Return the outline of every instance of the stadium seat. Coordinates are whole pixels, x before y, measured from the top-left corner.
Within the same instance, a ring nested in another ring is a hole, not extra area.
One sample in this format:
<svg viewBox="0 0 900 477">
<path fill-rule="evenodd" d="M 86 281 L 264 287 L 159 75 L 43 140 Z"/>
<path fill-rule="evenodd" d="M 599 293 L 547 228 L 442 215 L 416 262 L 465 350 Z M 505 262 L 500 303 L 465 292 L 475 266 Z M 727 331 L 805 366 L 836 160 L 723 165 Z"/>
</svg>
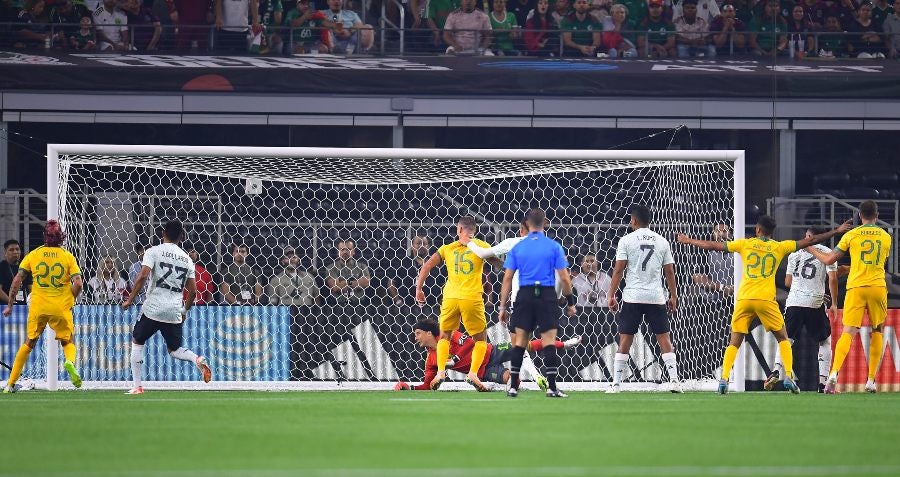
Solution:
<svg viewBox="0 0 900 477">
<path fill-rule="evenodd" d="M 873 188 L 883 192 L 886 189 L 900 189 L 900 178 L 897 173 L 886 173 L 884 174 L 879 174 L 864 176 L 861 181 L 865 186 Z"/>
<path fill-rule="evenodd" d="M 879 195 L 879 199 L 886 200 L 896 200 L 899 196 L 900 190 L 881 189 Z"/>
<path fill-rule="evenodd" d="M 843 197 L 850 199 L 877 199 L 879 196 L 879 190 L 869 187 L 861 186 L 855 186 L 843 189 Z"/>
<path fill-rule="evenodd" d="M 841 190 L 849 186 L 850 182 L 850 175 L 847 173 L 837 173 L 833 174 L 824 174 L 813 176 L 813 189 L 826 191 L 831 190 Z"/>
</svg>

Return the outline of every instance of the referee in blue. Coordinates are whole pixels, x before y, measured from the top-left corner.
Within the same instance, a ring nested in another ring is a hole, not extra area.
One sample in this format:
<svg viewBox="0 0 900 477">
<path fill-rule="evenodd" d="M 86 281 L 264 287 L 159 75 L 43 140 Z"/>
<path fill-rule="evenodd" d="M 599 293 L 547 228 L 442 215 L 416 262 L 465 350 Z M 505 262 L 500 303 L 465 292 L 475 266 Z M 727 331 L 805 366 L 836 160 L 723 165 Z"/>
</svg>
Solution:
<svg viewBox="0 0 900 477">
<path fill-rule="evenodd" d="M 562 292 L 566 299 L 568 316 L 574 316 L 576 300 L 572 290 L 571 278 L 567 269 L 568 265 L 562 246 L 557 242 L 547 237 L 544 232 L 546 217 L 543 209 L 533 208 L 527 214 L 525 219 L 530 233 L 508 253 L 504 264 L 505 270 L 501 291 L 499 316 L 500 322 L 507 322 L 507 306 L 514 274 L 518 270 L 520 288 L 514 300 L 512 323 L 514 330 L 510 375 L 510 386 L 507 393 L 508 397 L 517 397 L 520 383 L 519 374 L 529 337 L 535 329 L 540 329 L 543 346 L 544 374 L 548 381 L 547 397 L 564 398 L 569 396 L 557 389 L 556 382 L 560 360 L 557 350 L 553 343 L 556 338 L 561 312 L 555 287 L 558 273 L 562 286 Z"/>
</svg>

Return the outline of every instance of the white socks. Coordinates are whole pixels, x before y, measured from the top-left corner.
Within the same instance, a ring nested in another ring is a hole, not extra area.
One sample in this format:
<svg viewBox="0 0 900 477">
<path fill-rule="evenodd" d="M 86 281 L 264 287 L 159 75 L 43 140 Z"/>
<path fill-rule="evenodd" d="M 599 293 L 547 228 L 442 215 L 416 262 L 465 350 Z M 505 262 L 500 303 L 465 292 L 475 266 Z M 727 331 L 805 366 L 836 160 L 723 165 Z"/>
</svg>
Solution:
<svg viewBox="0 0 900 477">
<path fill-rule="evenodd" d="M 678 381 L 679 379 L 676 355 L 673 351 L 669 353 L 663 353 L 661 356 L 664 363 L 666 367 L 670 380 L 671 381 Z"/>
<path fill-rule="evenodd" d="M 134 387 L 137 388 L 142 386 L 142 368 L 144 361 L 143 357 L 144 351 L 144 345 L 140 345 L 133 343 L 131 345 L 131 353 L 130 360 L 132 373 L 133 377 Z"/>
<path fill-rule="evenodd" d="M 520 368 L 521 372 L 525 372 L 530 376 L 532 380 L 535 380 L 539 374 L 533 361 L 530 357 L 528 351 L 526 351 L 523 358 L 522 364 Z"/>
<path fill-rule="evenodd" d="M 819 374 L 819 381 L 822 385 L 826 383 L 830 369 L 832 357 L 831 339 L 830 335 L 828 338 L 819 344 L 818 362 Z"/>
<path fill-rule="evenodd" d="M 185 361 L 195 364 L 198 356 L 190 350 L 184 347 L 182 347 L 174 351 L 170 351 L 170 355 L 174 358 Z"/>
<path fill-rule="evenodd" d="M 615 356 L 614 365 L 613 384 L 616 385 L 621 384 L 624 374 L 629 358 L 629 354 L 616 353 Z"/>
</svg>

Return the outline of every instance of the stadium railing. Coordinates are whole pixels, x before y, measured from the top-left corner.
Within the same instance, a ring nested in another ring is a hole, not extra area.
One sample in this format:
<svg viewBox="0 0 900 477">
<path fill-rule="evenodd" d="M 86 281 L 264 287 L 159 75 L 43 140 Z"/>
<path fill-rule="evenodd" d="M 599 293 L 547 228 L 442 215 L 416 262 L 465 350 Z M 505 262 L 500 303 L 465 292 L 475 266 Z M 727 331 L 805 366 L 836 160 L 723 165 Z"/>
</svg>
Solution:
<svg viewBox="0 0 900 477">
<path fill-rule="evenodd" d="M 385 12 L 386 6 L 382 4 L 382 15 L 372 27 L 375 31 L 375 42 L 371 49 L 364 52 L 358 36 L 355 52 L 392 56 L 423 55 L 432 56 L 445 54 L 446 46 L 438 47 L 431 44 L 432 32 L 426 27 L 415 29 L 405 27 L 406 18 L 405 12 L 401 7 L 399 23 L 389 19 Z M 80 25 L 52 23 L 38 25 L 14 22 L 0 23 L 0 47 L 12 47 L 30 50 L 54 50 L 77 51 L 69 47 L 67 43 L 56 38 L 60 31 L 76 31 Z M 161 24 L 162 32 L 155 52 L 179 52 L 198 51 L 188 48 L 176 49 L 176 39 L 180 27 L 207 29 L 207 48 L 200 53 L 214 53 L 220 50 L 214 25 L 183 25 Z M 820 37 L 825 36 L 844 39 L 844 45 L 860 33 L 814 31 L 799 33 L 758 33 L 762 37 L 770 36 L 777 42 L 776 36 L 813 38 L 814 46 L 807 55 L 818 54 L 822 48 Z M 293 50 L 297 36 L 301 30 L 323 31 L 328 29 L 323 27 L 301 28 L 279 26 L 266 28 L 266 36 L 278 34 L 282 39 L 284 46 L 281 54 L 289 55 Z M 732 35 L 727 45 L 719 49 L 718 57 L 760 57 L 752 54 L 747 47 L 736 49 Z M 47 33 L 51 39 L 50 43 L 34 40 L 23 41 L 18 35 L 18 30 L 36 28 L 38 33 Z M 135 47 L 133 40 L 137 30 L 150 30 L 141 32 L 143 38 L 152 37 L 153 25 L 132 25 L 128 52 L 146 52 Z M 646 42 L 649 36 L 660 33 L 641 30 L 622 30 L 622 34 L 636 45 L 639 38 Z M 528 55 L 520 36 L 514 42 L 516 53 Z M 561 40 L 554 56 L 565 57 L 566 52 Z M 251 49 L 251 38 L 248 36 L 246 54 L 261 54 Z M 515 32 L 520 35 L 533 30 L 518 28 L 507 32 Z M 559 37 L 566 30 L 544 30 Z M 244 53 L 243 48 L 231 49 L 228 54 Z M 885 35 L 884 54 L 888 52 L 886 44 L 890 42 L 889 35 Z M 845 52 L 832 52 L 835 57 L 850 56 Z M 788 58 L 788 51 L 779 52 L 779 57 Z M 476 44 L 484 32 L 476 31 Z M 751 31 L 736 32 L 749 36 Z M 666 35 L 676 36 L 678 32 L 672 31 Z M 598 53 L 608 49 L 605 45 Z M 583 56 L 568 55 L 575 58 Z M 795 50 L 799 43 L 795 41 Z M 645 51 L 643 57 L 649 57 Z M 481 53 L 478 51 L 465 54 Z"/>
<path fill-rule="evenodd" d="M 895 237 L 900 230 L 900 200 L 880 200 L 869 197 L 855 198 L 841 198 L 828 194 L 800 195 L 792 198 L 776 197 L 767 199 L 767 214 L 775 218 L 778 224 L 776 239 L 796 239 L 802 237 L 807 227 L 813 226 L 836 227 L 846 220 L 858 217 L 858 206 L 861 201 L 873 199 L 877 203 L 879 210 L 878 224 Z M 900 262 L 897 257 L 900 247 L 895 240 L 894 249 L 888 258 L 887 270 L 896 280 L 900 280 Z M 829 246 L 834 247 L 838 241 L 836 237 Z"/>
<path fill-rule="evenodd" d="M 47 197 L 46 193 L 40 193 L 33 189 L 5 189 L 0 196 L 0 213 L 5 219 L 0 222 L 0 236 L 5 240 L 9 238 L 16 238 L 22 240 L 23 246 L 30 250 L 33 244 L 39 245 L 42 240 L 42 230 L 46 221 Z"/>
</svg>

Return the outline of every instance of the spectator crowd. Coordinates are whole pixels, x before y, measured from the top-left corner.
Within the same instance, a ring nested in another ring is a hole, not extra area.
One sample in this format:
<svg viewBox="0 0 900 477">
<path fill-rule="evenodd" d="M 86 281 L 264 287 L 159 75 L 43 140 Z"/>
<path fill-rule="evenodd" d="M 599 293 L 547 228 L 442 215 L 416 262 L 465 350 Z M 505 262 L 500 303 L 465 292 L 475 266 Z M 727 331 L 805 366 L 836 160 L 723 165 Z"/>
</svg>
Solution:
<svg viewBox="0 0 900 477">
<path fill-rule="evenodd" d="M 355 241 L 349 238 L 339 238 L 335 244 L 331 260 L 318 267 L 310 266 L 314 252 L 284 245 L 277 261 L 255 256 L 251 247 L 245 244 L 234 244 L 229 247 L 229 255 L 221 266 L 209 268 L 198 247 L 184 243 L 184 249 L 194 262 L 197 287 L 195 305 L 280 305 L 302 307 L 327 306 L 332 308 L 381 305 L 422 312 L 414 300 L 415 282 L 423 263 L 437 250 L 431 238 L 424 233 L 417 233 L 408 240 L 408 246 L 401 256 L 391 256 L 390 251 L 379 251 L 372 259 L 373 265 L 360 258 Z M 116 253 L 104 253 L 82 268 L 86 285 L 81 301 L 86 304 L 119 305 L 131 294 L 140 270 L 144 252 L 151 245 L 135 244 L 131 257 L 121 264 L 116 258 Z M 579 307 L 604 309 L 611 280 L 595 254 L 586 253 L 576 258 L 572 269 Z M 0 262 L 0 299 L 7 300 L 6 293 L 18 268 L 18 263 L 25 254 L 17 240 L 8 240 L 4 246 L 5 261 Z M 427 279 L 424 286 L 429 290 L 426 308 L 436 308 L 445 279 L 440 273 Z M 489 307 L 499 292 L 499 280 L 488 280 L 496 286 L 488 298 Z M 30 287 L 25 286 L 16 301 L 24 303 Z M 139 293 L 133 302 L 137 305 L 143 303 L 144 293 Z"/>
<path fill-rule="evenodd" d="M 348 55 L 369 52 L 375 44 L 375 29 L 360 16 L 364 9 L 372 19 L 384 21 L 384 39 L 399 42 L 402 28 L 405 51 L 414 54 L 593 57 L 608 58 L 684 58 L 729 55 L 807 57 L 897 58 L 900 47 L 900 17 L 889 0 L 739 0 L 404 0 L 405 24 L 400 19 L 398 3 L 392 0 L 299 0 L 294 3 L 271 0 L 2 0 L 0 7 L 0 47 L 114 51 L 203 51 L 270 54 L 332 53 Z"/>
</svg>

